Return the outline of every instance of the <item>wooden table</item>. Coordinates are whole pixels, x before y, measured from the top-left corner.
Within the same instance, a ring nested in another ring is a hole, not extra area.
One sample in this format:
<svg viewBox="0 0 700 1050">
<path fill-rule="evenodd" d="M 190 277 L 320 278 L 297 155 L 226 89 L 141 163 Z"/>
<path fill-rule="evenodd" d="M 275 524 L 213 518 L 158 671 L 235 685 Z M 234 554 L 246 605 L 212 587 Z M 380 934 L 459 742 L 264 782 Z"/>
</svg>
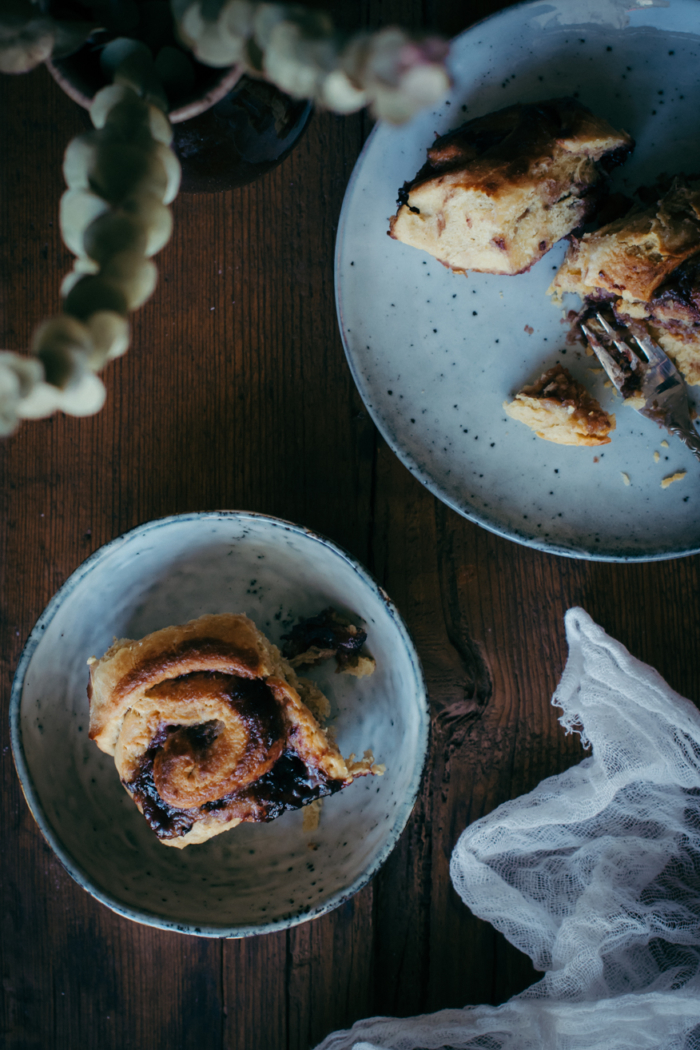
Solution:
<svg viewBox="0 0 700 1050">
<path fill-rule="evenodd" d="M 577 738 L 564 736 L 549 700 L 567 656 L 561 616 L 578 603 L 686 696 L 698 695 L 699 558 L 640 565 L 595 564 L 548 556 L 498 538 L 448 510 L 417 483 L 380 438 L 354 388 L 337 329 L 333 288 L 334 238 L 345 187 L 370 124 L 366 117 L 316 116 L 301 143 L 281 166 L 249 187 L 215 196 L 179 196 L 174 205 L 175 233 L 157 260 L 161 280 L 155 294 L 133 318 L 133 344 L 127 355 L 107 368 L 108 401 L 100 415 L 82 420 L 61 416 L 27 424 L 0 445 L 3 702 L 25 640 L 43 607 L 75 568 L 98 547 L 141 522 L 179 512 L 224 508 L 253 510 L 301 522 L 346 547 L 379 578 L 408 622 L 425 668 L 432 712 L 432 752 L 417 807 L 397 848 L 373 883 L 331 914 L 283 933 L 236 941 L 217 941 L 162 932 L 119 918 L 72 882 L 43 840 L 20 792 L 3 717 L 2 1044 L 10 1050 L 175 1047 L 179 1050 L 308 1050 L 327 1034 L 369 1014 L 410 1014 L 472 1003 L 500 1003 L 537 978 L 528 960 L 465 908 L 450 885 L 447 863 L 465 825 L 582 758 Z M 23 351 L 37 322 L 57 312 L 60 281 L 73 262 L 57 231 L 62 152 L 83 125 L 81 115 L 41 68 L 24 77 L 1 77 L 0 346 Z M 437 27 L 449 36 L 502 5 L 496 0 L 435 0 L 427 5 Z M 422 0 L 367 0 L 361 7 L 369 22 L 421 24 Z"/>
</svg>

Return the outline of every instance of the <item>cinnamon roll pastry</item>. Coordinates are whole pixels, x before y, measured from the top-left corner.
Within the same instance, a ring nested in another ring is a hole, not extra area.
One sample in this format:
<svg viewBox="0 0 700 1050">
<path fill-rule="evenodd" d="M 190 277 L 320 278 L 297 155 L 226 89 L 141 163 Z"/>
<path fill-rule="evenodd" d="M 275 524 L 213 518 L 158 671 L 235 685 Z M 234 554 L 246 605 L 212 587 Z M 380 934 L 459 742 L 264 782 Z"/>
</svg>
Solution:
<svg viewBox="0 0 700 1050">
<path fill-rule="evenodd" d="M 244 614 L 205 615 L 186 624 L 158 630 L 139 641 L 117 639 L 101 659 L 89 658 L 90 736 L 104 752 L 113 756 L 120 780 L 162 843 L 179 848 L 206 840 L 242 822 L 264 822 L 347 787 L 356 777 L 384 771 L 374 764 L 370 750 L 361 761 L 345 760 L 312 713 L 328 703 L 314 684 L 300 680 L 276 648 Z"/>
</svg>

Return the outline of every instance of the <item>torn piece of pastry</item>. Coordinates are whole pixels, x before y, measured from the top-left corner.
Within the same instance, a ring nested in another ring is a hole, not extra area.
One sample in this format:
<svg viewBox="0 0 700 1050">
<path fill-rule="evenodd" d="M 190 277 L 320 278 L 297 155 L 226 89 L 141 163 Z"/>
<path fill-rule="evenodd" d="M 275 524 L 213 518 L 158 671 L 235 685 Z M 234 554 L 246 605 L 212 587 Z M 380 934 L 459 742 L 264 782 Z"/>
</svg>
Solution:
<svg viewBox="0 0 700 1050">
<path fill-rule="evenodd" d="M 162 843 L 179 848 L 204 841 L 244 821 L 265 822 L 348 786 L 357 777 L 380 771 L 369 751 L 359 763 L 351 755 L 347 762 L 315 718 L 305 700 L 319 708 L 319 689 L 306 687 L 273 645 L 244 614 L 206 615 L 181 626 L 166 627 L 139 640 L 117 639 L 101 659 L 90 658 L 90 736 L 114 761 L 122 783 Z"/>
<path fill-rule="evenodd" d="M 622 322 L 637 321 L 674 361 L 690 384 L 700 384 L 700 180 L 678 176 L 659 199 L 650 205 L 637 204 L 624 216 L 581 239 L 573 238 L 565 259 L 548 290 L 560 301 L 564 292 L 574 292 L 588 303 L 611 301 L 616 317 Z"/>
<path fill-rule="evenodd" d="M 316 616 L 300 620 L 284 638 L 283 654 L 293 668 L 308 667 L 334 657 L 336 661 L 336 671 L 361 677 L 374 673 L 375 661 L 364 648 L 368 633 L 329 607 Z"/>
<path fill-rule="evenodd" d="M 604 411 L 596 400 L 570 374 L 563 366 L 557 364 L 542 375 L 535 383 L 523 387 L 512 402 L 504 402 L 503 407 L 508 415 L 532 428 L 540 438 L 564 445 L 595 446 L 610 443 L 609 433 L 616 428 L 615 417 Z"/>
<path fill-rule="evenodd" d="M 530 104 L 518 104 L 474 120 L 437 139 L 427 153 L 427 163 L 399 192 L 400 208 L 390 222 L 390 237 L 426 251 L 455 272 L 477 271 L 500 274 L 519 274 L 533 266 L 555 243 L 592 218 L 607 184 L 606 171 L 625 160 L 634 147 L 634 141 L 571 97 Z"/>
</svg>

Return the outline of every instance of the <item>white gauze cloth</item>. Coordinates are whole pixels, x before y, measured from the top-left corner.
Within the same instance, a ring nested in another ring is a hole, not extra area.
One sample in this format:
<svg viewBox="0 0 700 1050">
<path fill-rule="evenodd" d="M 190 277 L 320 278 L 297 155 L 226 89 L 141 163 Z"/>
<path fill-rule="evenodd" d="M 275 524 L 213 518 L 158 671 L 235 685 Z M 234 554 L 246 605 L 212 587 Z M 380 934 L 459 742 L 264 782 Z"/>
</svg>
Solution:
<svg viewBox="0 0 700 1050">
<path fill-rule="evenodd" d="M 700 712 L 671 689 L 655 670 L 635 659 L 579 609 L 571 609 L 565 618 L 570 657 L 552 703 L 562 708 L 561 723 L 568 732 L 578 732 L 593 754 L 565 773 L 544 780 L 533 792 L 503 805 L 464 831 L 451 857 L 451 877 L 457 892 L 476 915 L 489 921 L 546 973 L 539 982 L 499 1007 L 482 1006 L 447 1010 L 408 1019 L 371 1018 L 328 1037 L 317 1050 L 443 1050 L 700 1050 Z"/>
</svg>

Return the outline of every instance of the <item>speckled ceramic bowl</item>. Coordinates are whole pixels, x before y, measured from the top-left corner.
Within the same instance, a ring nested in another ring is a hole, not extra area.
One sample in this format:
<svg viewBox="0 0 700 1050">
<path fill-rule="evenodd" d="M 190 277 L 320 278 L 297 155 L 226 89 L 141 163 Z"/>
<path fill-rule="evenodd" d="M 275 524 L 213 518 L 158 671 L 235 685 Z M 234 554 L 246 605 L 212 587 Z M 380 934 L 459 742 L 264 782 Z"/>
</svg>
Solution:
<svg viewBox="0 0 700 1050">
<path fill-rule="evenodd" d="M 250 513 L 214 512 L 171 517 L 146 524 L 109 543 L 86 561 L 56 594 L 31 633 L 16 674 L 11 699 L 12 747 L 25 796 L 42 832 L 70 874 L 91 894 L 123 916 L 154 926 L 207 936 L 241 937 L 289 927 L 333 909 L 368 882 L 392 850 L 413 808 L 426 755 L 428 728 L 426 695 L 419 662 L 405 627 L 388 597 L 360 565 L 325 539 L 287 522 Z M 326 667 L 313 675 L 330 698 L 338 742 L 343 754 L 371 747 L 388 769 L 383 777 L 366 777 L 326 800 L 318 830 L 304 834 L 301 811 L 288 813 L 267 825 L 242 825 L 205 843 L 182 850 L 168 849 L 157 840 L 120 784 L 113 760 L 88 739 L 87 657 L 104 653 L 114 635 L 138 638 L 158 628 L 187 621 L 206 612 L 244 611 L 277 643 L 291 621 L 330 606 L 363 618 L 377 667 L 373 676 L 359 680 Z"/>
</svg>

